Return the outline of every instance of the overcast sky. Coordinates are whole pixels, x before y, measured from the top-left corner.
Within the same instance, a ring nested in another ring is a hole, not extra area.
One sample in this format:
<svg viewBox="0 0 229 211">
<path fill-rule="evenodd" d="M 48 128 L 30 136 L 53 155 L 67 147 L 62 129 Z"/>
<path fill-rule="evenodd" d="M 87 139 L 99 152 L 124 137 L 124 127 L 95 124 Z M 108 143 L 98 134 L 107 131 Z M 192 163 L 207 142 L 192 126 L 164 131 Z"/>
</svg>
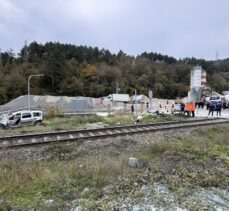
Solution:
<svg viewBox="0 0 229 211">
<path fill-rule="evenodd" d="M 209 59 L 215 59 L 217 51 L 220 59 L 229 57 L 229 0 L 0 0 L 0 48 L 5 51 L 11 48 L 17 53 L 23 46 L 26 39 L 29 43 L 33 41 L 40 43 L 44 43 L 49 41 L 104 48 L 116 53 L 121 50 L 130 55 L 135 56 L 144 52 L 155 52 L 179 58 L 190 57 Z"/>
</svg>

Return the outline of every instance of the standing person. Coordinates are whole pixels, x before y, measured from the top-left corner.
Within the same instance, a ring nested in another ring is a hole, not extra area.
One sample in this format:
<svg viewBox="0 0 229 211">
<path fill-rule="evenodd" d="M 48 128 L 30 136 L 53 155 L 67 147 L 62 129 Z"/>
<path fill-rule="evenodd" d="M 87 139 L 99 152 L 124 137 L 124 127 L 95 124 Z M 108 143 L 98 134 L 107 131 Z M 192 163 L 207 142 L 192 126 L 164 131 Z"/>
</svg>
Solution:
<svg viewBox="0 0 229 211">
<path fill-rule="evenodd" d="M 212 102 L 211 102 L 209 106 L 209 110 L 208 117 L 211 113 L 213 117 L 214 106 Z"/>
<path fill-rule="evenodd" d="M 195 110 L 196 106 L 195 103 L 191 103 L 190 106 L 191 111 L 192 115 L 192 117 L 195 117 Z"/>
<path fill-rule="evenodd" d="M 174 104 L 172 104 L 171 113 L 174 114 L 174 110 L 176 110 L 174 108 Z"/>
<path fill-rule="evenodd" d="M 147 112 L 149 107 L 149 102 L 147 102 L 146 104 Z"/>
<path fill-rule="evenodd" d="M 181 114 L 184 114 L 185 110 L 183 109 L 185 109 L 185 105 L 186 104 L 182 103 L 180 104 Z"/>
<path fill-rule="evenodd" d="M 206 106 L 207 108 L 207 110 L 209 110 L 210 104 L 210 102 L 207 102 Z"/>
<path fill-rule="evenodd" d="M 132 115 L 134 112 L 134 105 L 132 103 L 131 108 Z"/>
<path fill-rule="evenodd" d="M 217 117 L 218 115 L 221 116 L 222 105 L 221 102 L 217 102 L 216 109 L 217 113 Z"/>
</svg>

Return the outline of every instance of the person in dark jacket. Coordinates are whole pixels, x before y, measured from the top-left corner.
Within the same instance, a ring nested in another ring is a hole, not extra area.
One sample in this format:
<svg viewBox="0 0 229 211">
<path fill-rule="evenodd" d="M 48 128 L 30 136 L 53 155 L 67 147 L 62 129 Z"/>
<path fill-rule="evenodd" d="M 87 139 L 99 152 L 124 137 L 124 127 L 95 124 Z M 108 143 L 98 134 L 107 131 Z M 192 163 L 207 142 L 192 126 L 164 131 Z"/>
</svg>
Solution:
<svg viewBox="0 0 229 211">
<path fill-rule="evenodd" d="M 184 114 L 185 110 L 185 105 L 186 104 L 182 103 L 180 105 L 181 110 L 181 114 Z"/>
<path fill-rule="evenodd" d="M 132 103 L 131 108 L 132 115 L 134 112 L 134 105 Z"/>
<path fill-rule="evenodd" d="M 216 106 L 217 116 L 219 116 L 217 115 L 221 116 L 222 105 L 221 102 L 218 102 Z"/>
<path fill-rule="evenodd" d="M 209 108 L 208 107 L 209 111 L 208 116 L 211 114 L 213 117 L 214 108 L 214 104 L 212 103 L 210 103 Z"/>
<path fill-rule="evenodd" d="M 207 102 L 206 106 L 207 110 L 209 110 L 210 104 L 210 102 Z"/>
</svg>

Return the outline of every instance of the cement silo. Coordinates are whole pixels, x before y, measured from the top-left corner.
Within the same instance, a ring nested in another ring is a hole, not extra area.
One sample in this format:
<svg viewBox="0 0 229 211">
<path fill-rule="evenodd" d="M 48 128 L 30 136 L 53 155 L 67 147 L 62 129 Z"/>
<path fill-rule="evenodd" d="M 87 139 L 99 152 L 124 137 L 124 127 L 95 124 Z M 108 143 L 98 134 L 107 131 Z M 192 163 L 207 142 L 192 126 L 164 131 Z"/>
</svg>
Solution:
<svg viewBox="0 0 229 211">
<path fill-rule="evenodd" d="M 203 94 L 202 92 L 204 91 L 206 83 L 206 71 L 203 70 L 201 66 L 196 66 L 192 69 L 191 73 L 190 82 L 190 101 L 193 102 L 198 102 L 202 101 Z"/>
</svg>

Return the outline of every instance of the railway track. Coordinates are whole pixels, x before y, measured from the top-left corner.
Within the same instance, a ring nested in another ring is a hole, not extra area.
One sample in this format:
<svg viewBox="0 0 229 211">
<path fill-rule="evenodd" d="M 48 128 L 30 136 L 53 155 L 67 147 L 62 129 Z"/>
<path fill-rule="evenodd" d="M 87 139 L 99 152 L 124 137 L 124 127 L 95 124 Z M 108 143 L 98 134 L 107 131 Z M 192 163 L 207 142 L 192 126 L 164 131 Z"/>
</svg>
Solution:
<svg viewBox="0 0 229 211">
<path fill-rule="evenodd" d="M 97 129 L 76 130 L 68 131 L 61 131 L 57 132 L 41 133 L 21 135 L 10 136 L 0 137 L 0 149 L 24 147 L 54 143 L 63 142 L 78 141 L 88 139 L 99 139 L 112 137 L 119 136 L 130 135 L 139 133 L 152 132 L 163 130 L 168 130 L 186 128 L 191 127 L 206 126 L 216 124 L 229 123 L 229 119 L 219 119 L 213 118 L 215 119 L 197 119 L 182 121 L 171 121 L 167 122 L 146 124 L 130 125 L 114 127 L 109 127 Z"/>
</svg>

